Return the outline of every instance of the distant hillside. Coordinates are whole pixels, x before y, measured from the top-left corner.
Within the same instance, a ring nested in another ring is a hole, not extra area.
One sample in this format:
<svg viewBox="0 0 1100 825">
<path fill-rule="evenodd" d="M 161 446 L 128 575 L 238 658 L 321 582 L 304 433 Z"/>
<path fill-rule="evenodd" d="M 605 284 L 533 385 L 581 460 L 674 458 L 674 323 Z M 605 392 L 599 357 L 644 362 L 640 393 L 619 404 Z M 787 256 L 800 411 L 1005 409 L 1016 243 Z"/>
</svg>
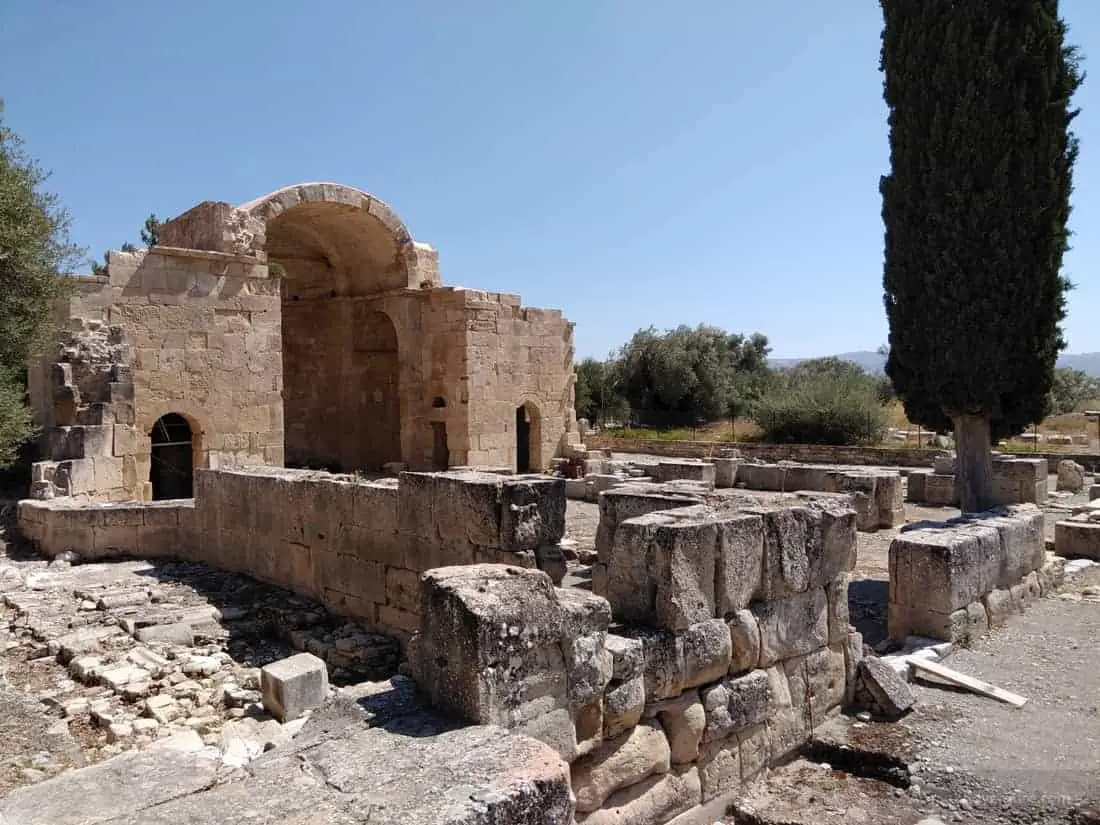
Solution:
<svg viewBox="0 0 1100 825">
<path fill-rule="evenodd" d="M 1068 367 L 1080 370 L 1093 377 L 1100 378 L 1100 352 L 1091 353 L 1063 353 L 1058 360 L 1058 367 Z M 882 373 L 884 370 L 885 358 L 874 351 L 857 351 L 838 354 L 832 357 L 854 362 L 870 373 Z M 801 358 L 791 359 L 770 359 L 771 366 L 781 369 L 792 367 L 807 359 Z"/>
</svg>

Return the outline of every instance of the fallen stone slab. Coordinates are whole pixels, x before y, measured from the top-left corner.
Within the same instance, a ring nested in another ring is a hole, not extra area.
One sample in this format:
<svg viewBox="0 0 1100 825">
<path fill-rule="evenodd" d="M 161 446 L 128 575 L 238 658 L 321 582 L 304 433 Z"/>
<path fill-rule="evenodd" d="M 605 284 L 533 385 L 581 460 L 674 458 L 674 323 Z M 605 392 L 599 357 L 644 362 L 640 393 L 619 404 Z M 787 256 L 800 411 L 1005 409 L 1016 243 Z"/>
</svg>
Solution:
<svg viewBox="0 0 1100 825">
<path fill-rule="evenodd" d="M 221 760 L 204 750 L 197 751 L 170 744 L 121 755 L 97 764 L 61 774 L 47 781 L 13 790 L 0 803 L 0 823 L 15 825 L 95 825 L 99 823 L 136 822 L 140 812 L 174 799 L 205 790 L 215 784 Z"/>
<path fill-rule="evenodd" d="M 855 701 L 857 706 L 863 707 L 879 717 L 892 721 L 899 719 L 911 708 L 915 700 L 912 692 L 904 677 L 887 664 L 874 657 L 867 657 L 861 661 L 858 671 Z"/>
</svg>

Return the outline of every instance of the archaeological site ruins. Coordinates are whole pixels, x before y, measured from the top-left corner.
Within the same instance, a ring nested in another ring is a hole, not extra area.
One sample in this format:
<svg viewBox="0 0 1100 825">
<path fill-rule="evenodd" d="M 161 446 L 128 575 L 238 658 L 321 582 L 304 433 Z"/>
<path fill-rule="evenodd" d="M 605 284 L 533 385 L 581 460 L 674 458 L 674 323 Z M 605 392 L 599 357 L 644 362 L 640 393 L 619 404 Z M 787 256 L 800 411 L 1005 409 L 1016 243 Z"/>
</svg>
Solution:
<svg viewBox="0 0 1100 825">
<path fill-rule="evenodd" d="M 524 308 L 517 297 L 442 285 L 436 250 L 416 241 L 386 204 L 358 190 L 327 183 L 289 187 L 242 206 L 205 202 L 169 222 L 148 252 L 110 254 L 107 277 L 81 279 L 77 296 L 59 311 L 63 337 L 31 374 L 32 400 L 44 435 L 29 498 L 18 504 L 18 528 L 27 554 L 0 562 L 7 647 L 40 676 L 49 732 L 81 757 L 21 765 L 20 785 L 0 800 L 0 823 L 383 822 L 488 825 L 711 825 L 761 779 L 820 744 L 820 732 L 845 711 L 885 725 L 911 712 L 910 665 L 975 642 L 1064 585 L 1067 555 L 1100 557 L 1100 509 L 1079 502 L 1051 511 L 1046 459 L 997 457 L 998 510 L 963 516 L 956 509 L 951 456 L 920 468 L 752 460 L 730 449 L 697 459 L 614 454 L 582 445 L 573 409 L 572 326 L 556 311 Z M 853 613 L 855 578 L 882 588 L 878 613 Z M 866 567 L 880 550 L 878 580 Z"/>
</svg>

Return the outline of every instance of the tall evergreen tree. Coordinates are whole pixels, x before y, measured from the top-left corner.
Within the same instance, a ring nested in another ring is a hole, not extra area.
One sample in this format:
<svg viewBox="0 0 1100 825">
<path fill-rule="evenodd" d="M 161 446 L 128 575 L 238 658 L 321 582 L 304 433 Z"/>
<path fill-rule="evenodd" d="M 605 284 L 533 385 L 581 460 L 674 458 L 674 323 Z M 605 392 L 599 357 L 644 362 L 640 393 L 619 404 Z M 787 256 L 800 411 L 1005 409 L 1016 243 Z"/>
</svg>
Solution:
<svg viewBox="0 0 1100 825">
<path fill-rule="evenodd" d="M 1065 44 L 1066 29 L 1055 0 L 880 0 L 885 20 L 881 59 L 890 130 L 891 172 L 881 182 L 885 236 L 884 291 L 890 336 L 887 372 L 912 421 L 938 431 L 955 429 L 961 502 L 965 511 L 979 511 L 993 505 L 991 443 L 1042 419 L 1047 413 L 1057 354 L 1066 346 L 1061 331 L 1069 282 L 1061 275 L 1077 141 L 1068 128 L 1076 113 L 1069 103 L 1082 78 L 1075 49 Z"/>
<path fill-rule="evenodd" d="M 79 262 L 83 252 L 69 241 L 69 217 L 55 196 L 40 190 L 47 175 L 25 153 L 21 139 L 3 121 L 3 106 L 0 102 L 0 466 L 10 465 L 21 445 L 33 434 L 30 412 L 26 404 L 25 370 L 29 360 L 40 353 L 56 330 L 54 311 L 57 301 L 67 294 L 70 282 L 61 276 Z"/>
</svg>

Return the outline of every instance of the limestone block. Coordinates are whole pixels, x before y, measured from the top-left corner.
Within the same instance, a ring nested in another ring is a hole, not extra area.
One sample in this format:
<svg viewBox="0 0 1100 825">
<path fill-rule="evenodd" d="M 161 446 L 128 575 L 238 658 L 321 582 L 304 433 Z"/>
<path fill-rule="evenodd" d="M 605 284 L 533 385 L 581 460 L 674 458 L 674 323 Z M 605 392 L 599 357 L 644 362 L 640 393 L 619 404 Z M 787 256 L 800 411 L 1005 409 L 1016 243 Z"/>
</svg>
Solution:
<svg viewBox="0 0 1100 825">
<path fill-rule="evenodd" d="M 955 525 L 949 524 L 904 532 L 892 541 L 889 552 L 890 566 L 890 603 L 946 617 L 976 600 L 995 586 L 1001 574 L 1002 558 L 1000 534 L 993 528 L 970 524 Z"/>
<path fill-rule="evenodd" d="M 846 673 L 846 664 L 843 644 L 830 647 L 822 648 L 804 656 L 786 660 L 782 666 L 788 680 L 792 706 L 797 711 L 808 714 L 814 728 L 820 726 L 824 721 L 828 712 L 842 704 L 845 695 Z"/>
<path fill-rule="evenodd" d="M 858 671 L 859 690 L 865 694 L 869 700 L 867 710 L 889 721 L 895 721 L 905 714 L 912 706 L 915 700 L 912 691 L 903 677 L 891 667 L 875 657 L 870 657 L 863 660 Z"/>
<path fill-rule="evenodd" d="M 613 549 L 607 561 L 608 585 L 607 597 L 616 619 L 625 623 L 672 629 L 685 629 L 693 623 L 715 616 L 715 559 L 719 525 L 706 508 L 697 506 L 674 511 L 652 513 L 621 523 L 616 532 Z"/>
<path fill-rule="evenodd" d="M 825 588 L 828 604 L 827 612 L 828 618 L 828 643 L 832 644 L 844 641 L 848 634 L 850 621 L 849 600 L 849 592 L 850 574 L 842 573 L 827 584 Z"/>
<path fill-rule="evenodd" d="M 732 676 L 741 674 L 759 667 L 761 638 L 759 626 L 755 616 L 750 610 L 742 609 L 735 612 L 728 621 L 729 628 L 731 635 L 731 658 L 729 672 Z"/>
<path fill-rule="evenodd" d="M 764 599 L 778 599 L 822 585 L 849 567 L 847 526 L 850 522 L 849 510 L 832 502 L 811 502 L 804 506 L 780 506 L 746 510 L 762 515 L 764 532 L 764 563 L 760 596 Z M 830 537 L 828 555 L 823 528 L 828 519 Z"/>
<path fill-rule="evenodd" d="M 761 775 L 767 768 L 771 760 L 770 742 L 766 724 L 759 724 L 739 732 L 737 738 L 742 784 L 748 783 Z"/>
<path fill-rule="evenodd" d="M 512 551 L 533 550 L 542 545 L 556 545 L 565 534 L 565 492 L 563 479 L 544 476 L 524 476 L 504 480 L 500 488 L 501 513 L 499 546 L 503 549 Z"/>
<path fill-rule="evenodd" d="M 583 756 L 592 752 L 601 745 L 605 738 L 604 731 L 604 704 L 602 696 L 597 696 L 589 703 L 576 709 L 573 713 L 573 722 L 576 757 Z M 571 749 L 572 745 L 566 742 L 566 747 Z"/>
<path fill-rule="evenodd" d="M 904 499 L 901 476 L 897 473 L 881 473 L 876 475 L 875 497 L 878 514 L 878 528 L 890 528 L 904 523 L 905 516 L 904 507 Z"/>
<path fill-rule="evenodd" d="M 731 633 L 727 623 L 721 619 L 712 619 L 689 626 L 682 634 L 682 645 L 684 664 L 683 688 L 687 689 L 719 680 L 727 675 L 732 657 Z"/>
<path fill-rule="evenodd" d="M 659 483 L 681 480 L 687 480 L 700 482 L 711 488 L 715 486 L 715 465 L 711 463 L 687 459 L 683 460 L 661 459 L 653 469 L 653 477 Z"/>
<path fill-rule="evenodd" d="M 1037 573 L 1040 589 L 1044 596 L 1056 591 L 1064 585 L 1065 571 L 1065 559 L 1052 553 L 1048 553 L 1044 564 Z"/>
<path fill-rule="evenodd" d="M 628 680 L 642 673 L 644 664 L 644 656 L 642 644 L 640 640 L 607 633 L 605 645 L 612 656 L 613 679 L 623 681 Z"/>
<path fill-rule="evenodd" d="M 915 470 L 910 472 L 906 478 L 906 500 L 916 504 L 922 504 L 926 501 L 927 497 L 926 485 L 928 477 L 933 474 L 931 470 Z"/>
<path fill-rule="evenodd" d="M 741 789 L 742 770 L 740 760 L 740 750 L 737 737 L 733 735 L 722 739 L 705 743 L 701 749 L 698 762 L 701 784 L 702 802 L 706 803 L 721 796 L 729 795 Z"/>
<path fill-rule="evenodd" d="M 611 679 L 613 670 L 613 660 L 611 652 L 606 649 L 606 632 L 599 631 L 565 639 L 562 644 L 565 662 L 568 672 L 569 698 L 571 706 L 576 709 L 589 704 L 600 697 Z"/>
<path fill-rule="evenodd" d="M 1017 583 L 1029 573 L 1040 568 L 1045 558 L 1044 515 L 1035 505 L 1014 505 L 993 511 L 993 517 L 984 516 L 974 520 L 984 527 L 992 527 L 999 532 L 1001 544 L 1001 563 L 999 573 L 994 584 L 1000 587 L 1010 587 Z"/>
<path fill-rule="evenodd" d="M 599 498 L 600 515 L 595 542 L 595 548 L 601 561 L 606 562 L 610 556 L 619 524 L 633 518 L 657 511 L 675 509 L 702 502 L 702 496 L 689 491 L 673 490 L 648 484 L 637 483 L 621 486 L 601 494 Z"/>
<path fill-rule="evenodd" d="M 812 465 L 791 464 L 786 467 L 785 484 L 785 491 L 820 491 L 828 489 L 829 484 L 828 479 L 830 468 Z"/>
<path fill-rule="evenodd" d="M 1100 484 L 1094 484 L 1089 487 L 1089 498 L 1090 502 L 1095 500 L 1100 499 Z"/>
<path fill-rule="evenodd" d="M 601 809 L 590 814 L 577 816 L 577 825 L 657 825 L 664 823 L 679 825 L 679 816 L 690 812 L 700 804 L 702 796 L 699 768 L 682 766 L 662 775 L 653 776 L 634 786 L 622 789 L 607 799 Z"/>
<path fill-rule="evenodd" d="M 261 668 L 261 688 L 264 707 L 281 722 L 287 722 L 300 717 L 307 711 L 322 706 L 328 697 L 328 674 L 324 661 L 309 653 L 301 653 L 269 664 Z"/>
<path fill-rule="evenodd" d="M 609 686 L 604 696 L 603 707 L 603 735 L 605 739 L 613 739 L 634 727 L 641 720 L 645 706 L 645 682 L 640 672 L 624 681 L 613 681 Z"/>
<path fill-rule="evenodd" d="M 652 775 L 668 773 L 670 766 L 670 751 L 668 742 L 659 724 L 655 722 L 647 722 L 638 725 L 628 734 L 607 742 L 590 754 L 575 761 L 571 769 L 571 784 L 576 797 L 578 812 L 591 812 L 603 806 L 608 797 L 617 790 L 634 785 Z"/>
<path fill-rule="evenodd" d="M 810 587 L 825 585 L 834 580 L 842 573 L 853 570 L 856 564 L 856 551 L 857 514 L 846 502 L 820 499 L 808 503 L 807 507 L 819 517 L 820 533 L 820 547 L 816 542 L 816 536 L 811 530 L 809 534 L 815 541 L 806 547 L 810 567 L 809 582 Z"/>
<path fill-rule="evenodd" d="M 702 689 L 700 694 L 706 713 L 706 725 L 703 736 L 704 742 L 711 742 L 724 739 L 743 729 L 766 721 L 775 710 L 775 700 L 767 672 L 758 669 L 740 677 L 729 677 L 718 684 Z"/>
<path fill-rule="evenodd" d="M 1073 558 L 1078 557 L 1100 561 L 1100 523 L 1088 521 L 1067 520 L 1057 522 L 1055 526 L 1055 548 L 1058 555 L 1064 557 Z"/>
<path fill-rule="evenodd" d="M 845 689 L 844 702 L 845 706 L 851 706 L 853 701 L 859 664 L 863 658 L 863 635 L 857 631 L 852 630 L 848 634 L 844 642 L 845 672 Z"/>
<path fill-rule="evenodd" d="M 1011 593 L 1008 589 L 996 588 L 985 594 L 981 601 L 985 606 L 990 628 L 998 627 L 1004 624 L 1012 614 L 1019 612 L 1017 605 L 1013 601 Z"/>
<path fill-rule="evenodd" d="M 785 491 L 785 480 L 787 468 L 785 465 L 744 462 L 738 468 L 737 477 L 738 483 L 743 483 L 748 490 Z"/>
<path fill-rule="evenodd" d="M 696 690 L 691 690 L 664 704 L 657 716 L 669 743 L 672 764 L 692 763 L 699 757 L 699 749 L 706 721 L 705 709 Z"/>
<path fill-rule="evenodd" d="M 806 654 L 827 644 L 829 640 L 828 601 L 824 587 L 814 589 L 778 600 L 755 603 L 751 608 L 760 629 L 760 666 L 765 668 L 789 658 Z"/>
<path fill-rule="evenodd" d="M 772 717 L 765 722 L 766 726 L 771 764 L 780 762 L 800 748 L 809 739 L 809 729 L 804 706 L 795 706 L 792 699 L 790 685 L 785 672 L 781 666 L 775 666 L 767 669 L 768 678 L 776 709 Z"/>
<path fill-rule="evenodd" d="M 643 651 L 643 670 L 647 703 L 678 696 L 683 689 L 685 663 L 684 662 L 683 637 L 675 632 L 636 627 L 625 631 L 630 637 L 639 641 Z"/>
<path fill-rule="evenodd" d="M 561 646 L 562 610 L 550 580 L 543 572 L 500 565 L 475 565 L 434 569 L 423 574 L 421 586 L 421 632 L 417 661 L 413 664 L 417 681 L 435 707 L 477 724 L 498 724 L 509 728 L 538 715 L 569 707 L 567 669 Z"/>
<path fill-rule="evenodd" d="M 764 522 L 762 516 L 755 514 L 739 514 L 722 518 L 718 526 L 717 549 L 717 575 L 715 581 L 715 597 L 717 616 L 727 616 L 745 607 L 756 597 L 761 587 L 764 558 Z"/>
<path fill-rule="evenodd" d="M 737 481 L 737 473 L 738 467 L 741 462 L 740 458 L 714 458 L 710 459 L 715 468 L 715 487 L 721 489 L 734 487 Z"/>
<path fill-rule="evenodd" d="M 1072 460 L 1067 459 L 1059 462 L 1057 468 L 1057 490 L 1077 493 L 1084 489 L 1085 483 L 1085 471 L 1083 466 Z"/>
</svg>

